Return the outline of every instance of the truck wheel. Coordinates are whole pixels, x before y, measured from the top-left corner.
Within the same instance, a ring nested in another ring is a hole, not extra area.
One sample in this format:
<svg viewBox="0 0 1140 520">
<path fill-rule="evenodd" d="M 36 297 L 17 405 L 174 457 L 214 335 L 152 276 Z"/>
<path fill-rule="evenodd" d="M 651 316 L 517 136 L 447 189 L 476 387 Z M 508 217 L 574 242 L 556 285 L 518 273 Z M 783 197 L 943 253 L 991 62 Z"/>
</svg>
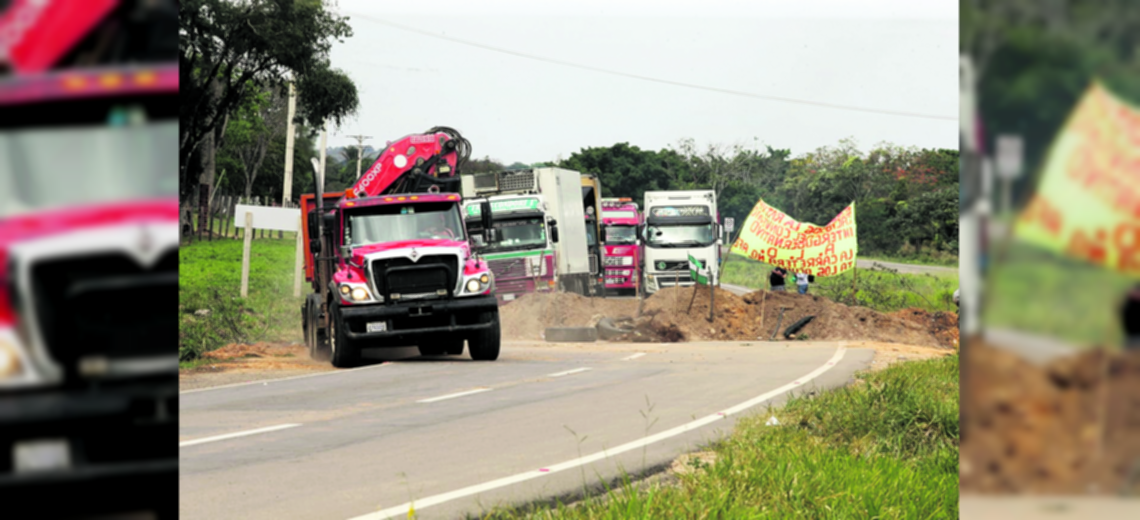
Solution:
<svg viewBox="0 0 1140 520">
<path fill-rule="evenodd" d="M 346 334 L 347 330 L 344 325 L 339 305 L 334 304 L 331 309 L 332 315 L 330 322 L 330 329 L 327 334 L 330 339 L 331 353 L 331 360 L 334 367 L 341 368 L 349 368 L 355 365 L 358 361 L 358 347 L 349 340 Z"/>
<path fill-rule="evenodd" d="M 492 322 L 492 326 L 485 330 L 478 332 L 468 340 L 470 354 L 473 359 L 479 361 L 493 361 L 497 359 L 500 353 L 501 341 L 499 315 L 498 310 L 481 313 L 480 323 Z"/>
<path fill-rule="evenodd" d="M 305 330 L 305 338 L 311 358 L 318 361 L 327 361 L 329 358 L 329 345 L 327 340 L 324 335 L 320 334 L 319 323 L 320 298 L 314 294 L 310 294 L 306 301 L 304 318 Z"/>
</svg>

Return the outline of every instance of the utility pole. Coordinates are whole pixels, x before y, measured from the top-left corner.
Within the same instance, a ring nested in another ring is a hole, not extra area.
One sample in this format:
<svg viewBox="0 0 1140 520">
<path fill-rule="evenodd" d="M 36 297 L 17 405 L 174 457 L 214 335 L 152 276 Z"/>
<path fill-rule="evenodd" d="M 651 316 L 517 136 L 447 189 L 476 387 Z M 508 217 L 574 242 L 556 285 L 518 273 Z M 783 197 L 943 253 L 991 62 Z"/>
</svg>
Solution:
<svg viewBox="0 0 1140 520">
<path fill-rule="evenodd" d="M 373 137 L 369 136 L 355 135 L 357 136 L 346 136 L 348 137 L 355 138 L 358 142 L 358 157 L 357 180 L 359 180 L 361 176 L 362 147 L 364 139 L 370 139 Z"/>
<path fill-rule="evenodd" d="M 287 124 L 287 138 L 285 160 L 285 176 L 283 194 L 283 207 L 287 207 L 292 195 L 293 162 L 294 144 L 294 122 L 296 103 L 296 96 L 294 84 L 290 81 L 289 88 L 288 115 Z"/>
<path fill-rule="evenodd" d="M 323 180 L 325 176 L 326 170 L 327 139 L 327 138 L 327 121 L 322 123 L 320 154 L 320 171 L 322 186 L 322 192 L 324 187 Z"/>
</svg>

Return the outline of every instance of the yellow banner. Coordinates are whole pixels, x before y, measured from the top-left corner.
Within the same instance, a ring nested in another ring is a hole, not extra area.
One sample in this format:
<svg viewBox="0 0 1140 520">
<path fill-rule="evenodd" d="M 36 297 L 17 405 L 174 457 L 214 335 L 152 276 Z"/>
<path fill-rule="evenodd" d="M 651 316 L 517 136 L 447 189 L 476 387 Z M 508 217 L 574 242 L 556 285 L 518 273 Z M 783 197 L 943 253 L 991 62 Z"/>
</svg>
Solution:
<svg viewBox="0 0 1140 520">
<path fill-rule="evenodd" d="M 1081 100 L 1049 150 L 1037 191 L 1017 221 L 1015 231 L 1018 238 L 1051 250 L 1132 275 L 1140 275 L 1140 110 L 1121 101 L 1099 84 L 1094 83 Z"/>
<path fill-rule="evenodd" d="M 821 277 L 838 275 L 855 267 L 857 248 L 855 206 L 854 201 L 825 226 L 798 222 L 782 212 L 760 200 L 746 219 L 730 252 L 773 265 L 782 266 L 794 272 L 802 272 Z"/>
</svg>

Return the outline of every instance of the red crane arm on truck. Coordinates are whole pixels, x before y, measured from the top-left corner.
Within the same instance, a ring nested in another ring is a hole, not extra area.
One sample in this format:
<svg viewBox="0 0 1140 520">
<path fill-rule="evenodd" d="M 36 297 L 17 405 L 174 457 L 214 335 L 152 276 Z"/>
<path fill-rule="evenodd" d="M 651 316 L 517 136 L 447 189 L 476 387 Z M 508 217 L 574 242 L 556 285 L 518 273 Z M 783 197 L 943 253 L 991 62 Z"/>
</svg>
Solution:
<svg viewBox="0 0 1140 520">
<path fill-rule="evenodd" d="M 454 130 L 444 127 L 436 127 L 423 134 L 409 135 L 389 144 L 368 170 L 346 194 L 350 197 L 369 197 L 389 194 L 439 191 L 458 192 L 459 181 L 458 170 L 470 155 L 470 144 Z"/>
</svg>

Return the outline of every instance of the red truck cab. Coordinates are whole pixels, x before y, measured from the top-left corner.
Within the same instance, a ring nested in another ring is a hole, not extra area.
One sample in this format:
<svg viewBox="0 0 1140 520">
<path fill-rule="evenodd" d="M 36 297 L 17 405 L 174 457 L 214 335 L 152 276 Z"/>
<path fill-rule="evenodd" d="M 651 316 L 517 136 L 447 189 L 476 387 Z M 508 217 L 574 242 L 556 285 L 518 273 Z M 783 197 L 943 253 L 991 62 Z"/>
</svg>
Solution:
<svg viewBox="0 0 1140 520">
<path fill-rule="evenodd" d="M 642 256 L 638 230 L 642 220 L 638 205 L 629 198 L 603 199 L 602 206 L 603 240 L 605 251 L 605 286 L 607 293 L 628 293 L 635 294 L 640 286 L 641 262 Z"/>
</svg>

